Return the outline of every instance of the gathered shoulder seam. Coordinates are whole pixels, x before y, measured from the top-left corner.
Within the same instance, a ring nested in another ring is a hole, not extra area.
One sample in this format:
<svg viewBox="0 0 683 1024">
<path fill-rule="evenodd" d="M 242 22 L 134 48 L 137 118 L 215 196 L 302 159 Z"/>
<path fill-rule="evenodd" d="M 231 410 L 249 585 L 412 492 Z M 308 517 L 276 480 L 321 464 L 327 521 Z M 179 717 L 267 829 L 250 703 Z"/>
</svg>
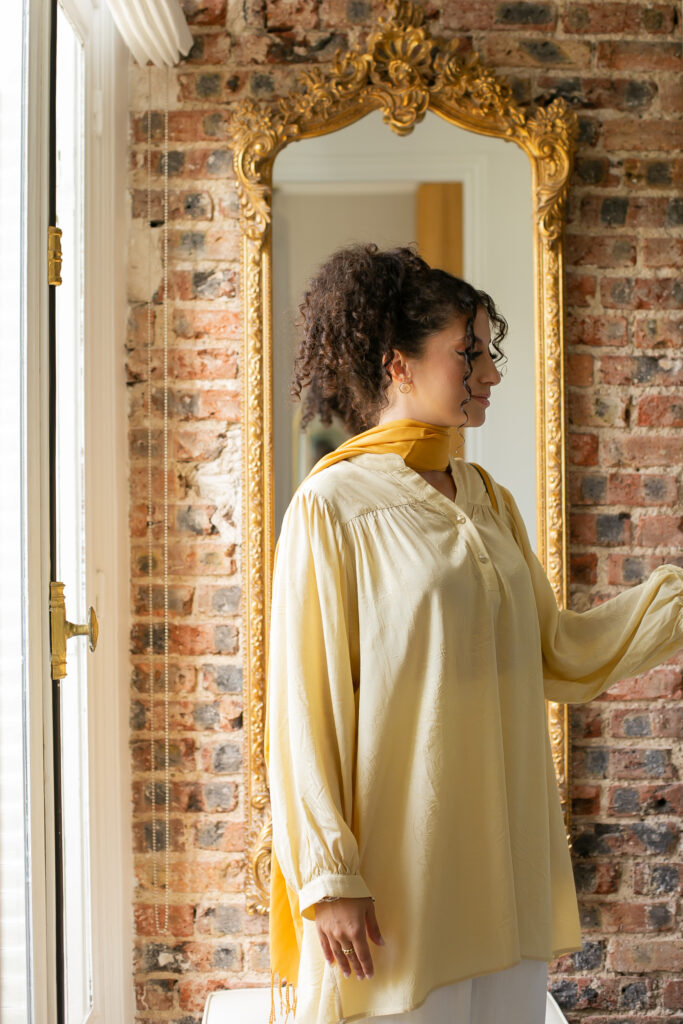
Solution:
<svg viewBox="0 0 683 1024">
<path fill-rule="evenodd" d="M 342 522 L 342 526 L 346 526 L 359 519 L 369 516 L 375 515 L 380 512 L 389 511 L 396 508 L 415 507 L 423 506 L 428 503 L 426 499 L 422 500 L 410 500 L 394 502 L 389 504 L 381 505 L 371 509 L 365 509 L 355 514 Z"/>
<path fill-rule="evenodd" d="M 396 508 L 423 506 L 428 503 L 427 499 L 405 499 L 378 505 L 372 508 L 365 508 L 347 518 L 340 517 L 330 499 L 312 487 L 300 492 L 302 497 L 309 496 L 323 503 L 334 521 L 341 529 L 358 519 Z"/>
</svg>

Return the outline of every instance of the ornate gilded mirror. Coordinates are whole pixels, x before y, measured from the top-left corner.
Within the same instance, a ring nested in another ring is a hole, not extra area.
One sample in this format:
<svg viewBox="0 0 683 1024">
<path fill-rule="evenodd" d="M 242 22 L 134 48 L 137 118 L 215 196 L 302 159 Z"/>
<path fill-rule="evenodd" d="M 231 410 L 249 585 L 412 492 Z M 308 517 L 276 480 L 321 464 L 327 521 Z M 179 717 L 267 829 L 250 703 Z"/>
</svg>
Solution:
<svg viewBox="0 0 683 1024">
<path fill-rule="evenodd" d="M 322 138 L 374 117 L 399 141 L 435 115 L 443 126 L 515 144 L 527 158 L 530 182 L 530 263 L 533 282 L 533 350 L 535 417 L 536 550 L 562 606 L 566 603 L 565 422 L 563 367 L 563 229 L 566 194 L 576 130 L 576 117 L 559 98 L 543 109 L 526 110 L 514 100 L 510 86 L 474 55 L 459 57 L 457 43 L 430 35 L 421 6 L 394 0 L 363 48 L 338 54 L 333 64 L 300 74 L 297 90 L 273 103 L 247 100 L 234 110 L 231 125 L 243 241 L 243 344 L 242 351 L 244 539 L 242 549 L 243 611 L 242 648 L 245 682 L 245 725 L 247 741 L 246 790 L 248 881 L 248 909 L 259 913 L 267 911 L 271 836 L 268 790 L 264 757 L 265 685 L 271 576 L 276 535 L 275 520 L 273 361 L 273 249 L 273 189 L 275 157 L 293 142 Z M 546 705 L 555 764 L 567 829 L 569 825 L 568 725 L 567 705 Z M 299 198 L 306 199 L 306 188 L 299 188 Z"/>
</svg>

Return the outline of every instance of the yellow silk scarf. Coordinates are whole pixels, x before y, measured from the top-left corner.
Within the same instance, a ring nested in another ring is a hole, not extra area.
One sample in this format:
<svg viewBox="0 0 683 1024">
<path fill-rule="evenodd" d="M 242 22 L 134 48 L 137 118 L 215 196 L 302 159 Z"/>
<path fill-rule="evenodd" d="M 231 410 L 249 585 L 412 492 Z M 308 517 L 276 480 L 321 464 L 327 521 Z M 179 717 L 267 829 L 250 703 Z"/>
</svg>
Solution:
<svg viewBox="0 0 683 1024">
<path fill-rule="evenodd" d="M 450 428 L 411 419 L 400 419 L 386 422 L 349 438 L 336 449 L 323 456 L 314 466 L 305 479 L 341 460 L 367 452 L 394 452 L 401 455 L 408 466 L 418 471 L 447 470 L 449 463 Z"/>
<path fill-rule="evenodd" d="M 394 452 L 401 455 L 407 465 L 417 471 L 442 470 L 449 468 L 450 428 L 407 418 L 386 422 L 349 438 L 336 449 L 323 456 L 313 467 L 305 479 L 339 461 L 368 452 L 381 453 Z M 276 1020 L 273 989 L 276 983 L 280 994 L 280 1011 L 284 1010 L 284 1021 L 296 1008 L 295 988 L 297 984 L 303 928 L 297 893 L 290 889 L 283 876 L 273 849 L 271 856 L 270 920 L 269 925 L 271 974 L 271 1024 Z M 265 758 L 268 763 L 268 712 L 266 707 L 265 740 Z M 273 558 L 277 559 L 277 544 Z"/>
</svg>

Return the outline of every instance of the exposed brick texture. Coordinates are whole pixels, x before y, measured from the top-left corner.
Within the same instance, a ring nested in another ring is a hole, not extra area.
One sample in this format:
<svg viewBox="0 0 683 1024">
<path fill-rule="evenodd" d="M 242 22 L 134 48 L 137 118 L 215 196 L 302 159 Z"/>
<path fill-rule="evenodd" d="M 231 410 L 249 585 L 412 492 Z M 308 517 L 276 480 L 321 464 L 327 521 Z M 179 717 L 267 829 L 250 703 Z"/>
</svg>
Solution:
<svg viewBox="0 0 683 1024">
<path fill-rule="evenodd" d="M 268 984 L 267 919 L 245 911 L 245 797 L 240 614 L 240 356 L 241 324 L 238 208 L 227 132 L 230 104 L 247 96 L 271 98 L 288 90 L 300 69 L 329 62 L 338 48 L 357 44 L 383 10 L 380 0 L 182 0 L 196 42 L 187 58 L 170 74 L 169 323 L 170 676 L 170 932 L 159 933 L 153 913 L 150 716 L 155 711 L 155 768 L 163 769 L 163 666 L 158 658 L 151 710 L 148 685 L 147 398 L 150 387 L 153 411 L 153 615 L 162 623 L 162 288 L 160 258 L 164 73 L 152 68 L 152 226 L 157 246 L 151 285 L 139 257 L 148 230 L 145 158 L 148 71 L 132 66 L 129 152 L 131 219 L 130 317 L 126 351 L 130 427 L 131 637 L 131 742 L 136 890 L 134 975 L 138 1022 L 199 1023 L 206 994 L 218 987 Z M 434 31 L 458 39 L 462 53 L 475 50 L 510 79 L 521 102 L 545 104 L 560 95 L 578 110 L 581 136 L 568 204 L 566 359 L 571 607 L 581 611 L 637 583 L 663 561 L 683 564 L 680 492 L 683 293 L 680 281 L 683 182 L 680 17 L 677 3 L 599 0 L 444 2 L 427 4 Z M 680 850 L 682 664 L 674 659 L 639 678 L 618 683 L 595 702 L 572 707 L 573 855 L 584 930 L 584 949 L 552 962 L 550 987 L 571 1024 L 637 1024 L 679 1019 L 683 1002 L 680 892 L 683 875 Z M 145 349 L 149 300 L 155 344 L 149 381 Z M 157 656 L 164 648 L 160 624 L 151 637 Z M 164 801 L 163 776 L 157 775 L 156 800 Z"/>
</svg>

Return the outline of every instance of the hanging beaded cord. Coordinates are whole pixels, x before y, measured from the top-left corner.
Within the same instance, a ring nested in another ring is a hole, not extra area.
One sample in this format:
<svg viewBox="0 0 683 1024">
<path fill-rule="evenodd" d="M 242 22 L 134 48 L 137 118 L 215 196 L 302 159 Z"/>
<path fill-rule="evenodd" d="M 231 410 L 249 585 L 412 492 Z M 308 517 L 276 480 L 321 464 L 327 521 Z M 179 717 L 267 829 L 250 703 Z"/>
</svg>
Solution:
<svg viewBox="0 0 683 1024">
<path fill-rule="evenodd" d="M 152 474 L 153 459 L 152 400 L 152 362 L 153 336 L 152 295 L 148 293 L 147 310 L 147 539 L 148 592 L 149 712 L 152 827 L 151 832 L 152 854 L 152 874 L 155 932 L 168 931 L 169 905 L 170 791 L 169 724 L 169 598 L 168 575 L 168 214 L 169 210 L 168 193 L 168 114 L 169 70 L 165 68 L 164 140 L 163 149 L 163 224 L 162 229 L 163 251 L 162 271 L 163 275 L 163 455 L 162 463 L 163 483 L 163 586 L 164 604 L 163 615 L 164 637 L 163 647 L 164 661 L 163 677 L 164 697 L 164 829 L 163 836 L 164 864 L 164 915 L 163 930 L 160 926 L 156 773 L 154 645 L 153 591 L 153 534 L 154 512 Z M 148 67 L 147 138 L 146 166 L 148 247 L 148 289 L 151 289 L 152 218 L 151 173 L 152 70 Z"/>
</svg>

